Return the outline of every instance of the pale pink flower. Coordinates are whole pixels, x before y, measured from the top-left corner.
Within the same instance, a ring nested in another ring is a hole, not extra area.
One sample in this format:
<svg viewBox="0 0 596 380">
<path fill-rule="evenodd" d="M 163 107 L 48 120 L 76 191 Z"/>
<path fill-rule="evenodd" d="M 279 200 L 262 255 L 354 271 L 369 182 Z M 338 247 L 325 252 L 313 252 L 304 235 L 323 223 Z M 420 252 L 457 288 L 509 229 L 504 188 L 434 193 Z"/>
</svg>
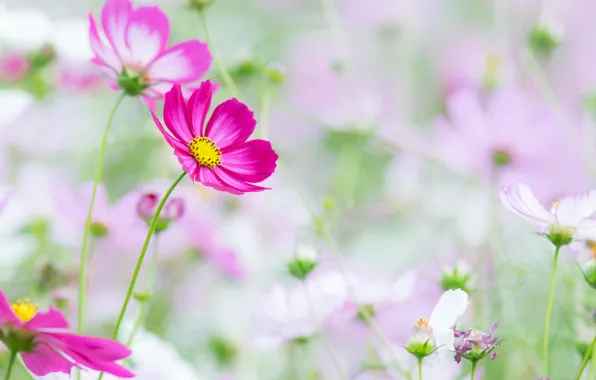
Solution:
<svg viewBox="0 0 596 380">
<path fill-rule="evenodd" d="M 10 83 L 18 81 L 24 77 L 28 72 L 30 68 L 30 62 L 25 55 L 17 53 L 12 54 L 0 58 L 0 80 Z"/>
<path fill-rule="evenodd" d="M 94 18 L 90 14 L 90 42 L 95 56 L 92 61 L 101 68 L 113 82 L 113 85 L 132 95 L 141 95 L 151 98 L 161 98 L 171 87 L 173 83 L 189 84 L 199 80 L 208 70 L 212 61 L 207 45 L 197 40 L 186 41 L 167 48 L 170 35 L 170 27 L 168 17 L 156 6 L 145 6 L 134 9 L 130 0 L 107 0 L 102 10 L 101 19 L 102 31 L 98 29 Z"/>
<path fill-rule="evenodd" d="M 596 237 L 596 218 L 592 217 L 596 211 L 596 190 L 575 196 L 562 198 L 554 203 L 549 211 L 541 205 L 532 192 L 529 186 L 520 183 L 514 186 L 504 188 L 499 195 L 503 205 L 521 217 L 537 224 L 540 230 L 545 233 L 555 245 L 565 245 L 570 243 L 572 239 L 587 239 Z"/>
</svg>

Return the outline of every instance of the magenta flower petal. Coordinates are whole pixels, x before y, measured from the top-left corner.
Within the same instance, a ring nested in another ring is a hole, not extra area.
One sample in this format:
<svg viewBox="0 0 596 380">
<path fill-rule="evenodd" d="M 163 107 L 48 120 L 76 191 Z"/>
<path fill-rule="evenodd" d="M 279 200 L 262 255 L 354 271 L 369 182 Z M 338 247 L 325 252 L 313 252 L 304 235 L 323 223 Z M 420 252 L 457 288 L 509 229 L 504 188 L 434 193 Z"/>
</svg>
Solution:
<svg viewBox="0 0 596 380">
<path fill-rule="evenodd" d="M 176 137 L 181 142 L 188 144 L 194 137 L 187 123 L 186 114 L 186 104 L 183 97 L 180 84 L 175 84 L 172 88 L 165 96 L 165 100 L 169 106 L 164 108 L 164 121 L 167 127 L 174 137 Z"/>
<path fill-rule="evenodd" d="M 188 120 L 188 124 L 191 128 L 191 132 L 194 137 L 203 136 L 202 130 L 205 123 L 205 119 L 209 110 L 214 89 L 214 87 L 209 80 L 202 82 L 201 86 L 192 94 L 188 102 L 187 110 Z"/>
<path fill-rule="evenodd" d="M 254 185 L 243 180 L 239 178 L 233 173 L 220 166 L 213 169 L 216 176 L 226 185 L 236 190 L 237 193 L 254 192 L 269 190 L 269 188 L 262 187 Z M 233 191 L 228 191 L 233 193 Z"/>
<path fill-rule="evenodd" d="M 184 171 L 189 173 L 193 173 L 199 166 L 196 160 L 188 151 L 188 149 L 185 150 L 175 149 L 174 153 L 178 159 Z"/>
<path fill-rule="evenodd" d="M 204 135 L 216 143 L 221 150 L 237 145 L 246 141 L 254 131 L 256 124 L 253 112 L 249 110 L 247 106 L 235 99 L 231 99 L 220 104 L 214 111 L 206 127 Z"/>
<path fill-rule="evenodd" d="M 198 40 L 191 40 L 174 45 L 169 49 L 164 51 L 149 64 L 148 71 L 149 76 L 156 82 L 183 83 L 187 83 L 196 81 L 203 77 L 208 70 L 212 62 L 212 56 L 208 49 L 208 45 Z"/>
<path fill-rule="evenodd" d="M 93 63 L 108 70 L 105 71 L 112 76 L 116 76 L 118 72 L 122 70 L 122 66 L 119 57 L 115 54 L 114 50 L 106 45 L 106 42 L 102 41 L 100 36 L 94 19 L 92 15 L 89 15 L 90 27 L 89 31 L 90 33 L 90 46 L 97 57 L 91 60 Z"/>
<path fill-rule="evenodd" d="M 203 166 L 198 165 L 192 173 L 191 177 L 194 181 L 199 182 L 206 186 L 213 188 L 219 191 L 223 191 L 235 194 L 242 194 L 238 190 L 225 184 L 214 172 L 213 169 L 208 168 Z"/>
<path fill-rule="evenodd" d="M 0 324 L 13 323 L 19 323 L 19 319 L 15 316 L 13 311 L 6 297 L 2 291 L 0 291 Z"/>
<path fill-rule="evenodd" d="M 123 359 L 131 355 L 132 351 L 121 343 L 106 338 L 85 336 L 68 333 L 47 333 L 47 335 L 62 342 L 71 347 L 75 347 L 78 352 L 95 360 L 110 361 L 114 361 Z"/>
<path fill-rule="evenodd" d="M 129 17 L 132 11 L 132 5 L 130 1 L 126 0 L 108 0 L 102 9 L 101 19 L 104 32 L 112 47 L 121 60 L 129 58 L 129 50 L 126 44 L 125 35 Z"/>
<path fill-rule="evenodd" d="M 141 7 L 131 12 L 126 29 L 125 41 L 130 50 L 131 55 L 142 64 L 147 64 L 154 60 L 160 53 L 166 49 L 169 40 L 170 28 L 167 16 L 157 7 Z"/>
<path fill-rule="evenodd" d="M 28 322 L 24 323 L 22 327 L 30 330 L 45 329 L 64 329 L 69 327 L 68 322 L 62 313 L 58 309 L 50 308 L 50 310 L 46 312 L 39 312 Z"/>
<path fill-rule="evenodd" d="M 29 371 L 38 376 L 43 376 L 48 374 L 57 372 L 69 374 L 74 366 L 73 364 L 58 352 L 51 347 L 43 342 L 36 347 L 33 353 L 22 353 L 21 356 L 25 365 Z"/>
<path fill-rule="evenodd" d="M 249 182 L 260 182 L 271 176 L 275 169 L 278 156 L 272 148 L 270 142 L 258 139 L 246 142 L 228 149 L 223 152 L 221 166 L 229 171 L 234 173 L 239 179 Z"/>
</svg>

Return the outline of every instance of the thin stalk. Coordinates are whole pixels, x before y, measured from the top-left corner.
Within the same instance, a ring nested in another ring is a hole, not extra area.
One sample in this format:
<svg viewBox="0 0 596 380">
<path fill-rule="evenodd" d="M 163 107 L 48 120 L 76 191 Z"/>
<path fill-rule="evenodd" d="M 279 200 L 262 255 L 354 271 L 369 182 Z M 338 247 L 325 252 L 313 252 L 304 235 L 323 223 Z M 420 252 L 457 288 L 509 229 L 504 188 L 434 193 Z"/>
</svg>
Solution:
<svg viewBox="0 0 596 380">
<path fill-rule="evenodd" d="M 423 365 L 422 367 L 423 360 L 422 358 L 418 358 L 417 362 L 418 372 L 418 378 L 419 380 L 423 380 Z M 473 380 L 473 378 L 471 379 Z"/>
<path fill-rule="evenodd" d="M 155 230 L 161 212 L 168 199 L 175 188 L 186 175 L 187 173 L 183 172 L 172 184 L 163 197 L 158 206 L 151 222 L 140 254 L 135 267 L 126 295 L 112 335 L 112 339 L 117 339 L 118 333 L 134 290 L 148 247 Z M 100 380 L 103 376 L 103 372 L 99 376 Z"/>
<path fill-rule="evenodd" d="M 477 365 L 478 362 L 476 361 L 472 361 L 471 379 L 471 380 L 475 380 L 475 377 Z"/>
<path fill-rule="evenodd" d="M 542 378 L 548 378 L 548 363 L 549 329 L 554 295 L 557 264 L 560 247 L 561 246 L 557 246 L 555 252 L 551 277 L 551 281 L 549 294 L 548 298 L 546 314 L 544 327 L 543 340 L 543 353 L 542 374 Z"/>
<path fill-rule="evenodd" d="M 596 337 L 594 337 L 594 338 L 588 349 L 588 350 L 584 356 L 582 363 L 578 372 L 575 378 L 575 380 L 580 380 L 583 372 L 588 362 L 592 356 L 593 350 L 594 352 L 594 347 L 596 343 Z"/>
<path fill-rule="evenodd" d="M 4 379 L 7 380 L 10 378 L 14 365 L 17 353 L 15 351 L 11 351 L 8 365 Z"/>
<path fill-rule="evenodd" d="M 95 174 L 91 198 L 86 219 L 81 250 L 80 263 L 78 277 L 78 306 L 77 331 L 80 335 L 83 331 L 84 325 L 85 293 L 86 269 L 87 257 L 87 252 L 91 221 L 99 183 L 101 180 L 107 143 L 108 134 L 115 114 L 118 108 L 125 96 L 123 92 L 118 98 L 109 115 L 103 134 L 100 146 L 98 159 Z"/>
<path fill-rule="evenodd" d="M 207 25 L 206 20 L 205 13 L 203 7 L 199 11 L 201 22 L 207 43 L 208 43 L 215 64 L 223 81 L 234 97 L 238 98 L 240 96 L 240 92 L 234 82 L 231 76 L 221 61 L 214 47 L 213 41 L 210 35 Z"/>
<path fill-rule="evenodd" d="M 588 378 L 590 380 L 596 380 L 596 350 L 592 350 L 592 356 L 590 360 L 590 370 Z"/>
</svg>

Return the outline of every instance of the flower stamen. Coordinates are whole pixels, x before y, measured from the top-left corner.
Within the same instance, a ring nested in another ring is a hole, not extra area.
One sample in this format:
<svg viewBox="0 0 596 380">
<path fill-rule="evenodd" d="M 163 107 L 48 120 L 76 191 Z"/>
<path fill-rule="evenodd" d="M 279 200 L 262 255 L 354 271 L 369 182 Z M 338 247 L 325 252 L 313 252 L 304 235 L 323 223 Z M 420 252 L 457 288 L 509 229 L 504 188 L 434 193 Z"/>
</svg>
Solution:
<svg viewBox="0 0 596 380">
<path fill-rule="evenodd" d="M 189 145 L 191 153 L 200 165 L 210 168 L 213 168 L 221 164 L 221 151 L 214 142 L 210 139 L 206 137 L 196 137 L 191 141 Z"/>
<path fill-rule="evenodd" d="M 31 303 L 29 299 L 19 300 L 14 304 L 11 305 L 11 307 L 16 316 L 23 322 L 27 322 L 33 318 L 37 313 L 39 305 Z"/>
</svg>

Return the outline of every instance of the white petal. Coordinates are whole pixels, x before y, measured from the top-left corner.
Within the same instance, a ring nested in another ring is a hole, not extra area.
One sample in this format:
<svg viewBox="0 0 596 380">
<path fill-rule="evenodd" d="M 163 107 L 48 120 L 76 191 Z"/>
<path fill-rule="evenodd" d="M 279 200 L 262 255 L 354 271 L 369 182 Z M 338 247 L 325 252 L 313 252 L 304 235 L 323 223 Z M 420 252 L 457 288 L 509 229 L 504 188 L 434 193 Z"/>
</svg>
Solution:
<svg viewBox="0 0 596 380">
<path fill-rule="evenodd" d="M 459 289 L 455 290 L 447 290 L 441 297 L 434 309 L 429 320 L 429 324 L 433 329 L 433 331 L 451 329 L 455 323 L 458 317 L 464 314 L 469 303 L 468 298 L 468 294 L 462 290 Z"/>
<path fill-rule="evenodd" d="M 584 218 L 591 216 L 596 212 L 596 190 L 572 197 L 567 197 L 560 200 L 554 209 L 555 211 L 556 220 L 563 226 L 574 226 Z"/>
<path fill-rule="evenodd" d="M 454 333 L 452 329 L 434 329 L 433 332 L 434 333 L 436 348 L 437 346 L 436 354 L 440 363 L 442 364 L 454 361 Z"/>
<path fill-rule="evenodd" d="M 504 188 L 500 193 L 500 198 L 504 206 L 520 216 L 530 221 L 532 221 L 541 225 L 547 225 L 555 221 L 554 216 L 545 209 L 537 200 L 528 186 L 520 183 L 515 186 Z"/>
</svg>

